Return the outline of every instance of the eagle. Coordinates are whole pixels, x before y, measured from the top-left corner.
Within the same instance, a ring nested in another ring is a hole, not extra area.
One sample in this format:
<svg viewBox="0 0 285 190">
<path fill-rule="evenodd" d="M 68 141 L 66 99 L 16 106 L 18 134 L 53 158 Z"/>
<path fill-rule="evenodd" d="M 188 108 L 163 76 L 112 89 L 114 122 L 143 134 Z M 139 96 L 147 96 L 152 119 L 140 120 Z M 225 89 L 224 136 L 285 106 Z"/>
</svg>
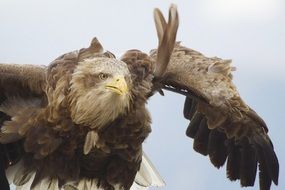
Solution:
<svg viewBox="0 0 285 190">
<path fill-rule="evenodd" d="M 158 39 L 158 48 L 153 50 L 148 54 L 135 49 L 127 51 L 119 60 L 110 51 L 105 51 L 97 38 L 92 39 L 90 47 L 67 53 L 59 57 L 48 66 L 9 64 L 0 64 L 0 152 L 1 189 L 9 189 L 8 182 L 16 184 L 17 189 L 50 190 L 85 190 L 98 189 L 113 190 L 146 189 L 151 185 L 162 185 L 163 181 L 143 151 L 142 144 L 151 132 L 151 117 L 146 105 L 150 97 L 157 93 L 163 95 L 163 91 L 170 91 L 185 96 L 184 117 L 190 121 L 186 131 L 187 136 L 194 139 L 193 147 L 196 152 L 209 157 L 212 164 L 218 168 L 226 164 L 227 176 L 232 181 L 239 180 L 242 187 L 254 185 L 258 167 L 260 190 L 269 190 L 272 182 L 278 185 L 279 164 L 265 122 L 241 98 L 232 81 L 232 71 L 231 60 L 225 60 L 215 57 L 210 58 L 192 49 L 182 46 L 180 42 L 176 42 L 176 35 L 179 23 L 177 8 L 171 4 L 167 22 L 159 9 L 153 10 Z"/>
</svg>

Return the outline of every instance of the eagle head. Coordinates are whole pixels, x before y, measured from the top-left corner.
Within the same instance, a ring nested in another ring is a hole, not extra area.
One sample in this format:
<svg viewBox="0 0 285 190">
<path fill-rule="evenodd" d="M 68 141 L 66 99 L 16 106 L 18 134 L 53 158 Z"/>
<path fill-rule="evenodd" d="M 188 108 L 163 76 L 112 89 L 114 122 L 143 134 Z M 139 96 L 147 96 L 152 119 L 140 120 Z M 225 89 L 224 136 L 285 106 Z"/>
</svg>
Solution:
<svg viewBox="0 0 285 190">
<path fill-rule="evenodd" d="M 70 105 L 71 118 L 75 123 L 87 125 L 91 128 L 95 128 L 102 127 L 115 119 L 119 116 L 127 112 L 130 106 L 131 97 L 131 93 L 130 91 L 132 87 L 131 75 L 126 63 L 113 58 L 99 57 L 84 59 L 83 61 L 79 62 L 72 75 L 70 83 L 69 103 Z"/>
</svg>

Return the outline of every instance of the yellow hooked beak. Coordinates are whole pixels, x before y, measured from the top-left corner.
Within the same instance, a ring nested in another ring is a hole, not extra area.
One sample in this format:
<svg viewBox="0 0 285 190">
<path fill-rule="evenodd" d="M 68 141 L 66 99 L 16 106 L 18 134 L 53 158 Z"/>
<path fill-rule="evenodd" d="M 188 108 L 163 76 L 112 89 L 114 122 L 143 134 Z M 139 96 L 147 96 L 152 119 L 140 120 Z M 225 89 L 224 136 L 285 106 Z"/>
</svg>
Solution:
<svg viewBox="0 0 285 190">
<path fill-rule="evenodd" d="M 118 75 L 120 76 L 115 76 L 110 82 L 105 85 L 106 89 L 109 89 L 116 93 L 120 95 L 123 95 L 127 93 L 128 91 L 128 87 L 125 79 L 124 76 Z"/>
</svg>

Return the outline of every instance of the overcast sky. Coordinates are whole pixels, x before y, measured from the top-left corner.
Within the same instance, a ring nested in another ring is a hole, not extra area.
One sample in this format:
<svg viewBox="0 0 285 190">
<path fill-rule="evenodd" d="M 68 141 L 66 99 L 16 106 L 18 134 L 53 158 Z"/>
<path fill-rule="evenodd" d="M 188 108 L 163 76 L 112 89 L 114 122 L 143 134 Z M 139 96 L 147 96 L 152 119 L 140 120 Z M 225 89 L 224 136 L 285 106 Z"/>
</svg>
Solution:
<svg viewBox="0 0 285 190">
<path fill-rule="evenodd" d="M 38 0 L 0 0 L 0 62 L 11 63 L 48 64 L 61 54 L 88 46 L 91 39 L 96 36 L 107 50 L 119 55 L 127 50 L 136 48 L 147 52 L 157 45 L 156 34 L 152 14 L 154 7 L 160 7 L 165 14 L 171 2 L 177 3 L 180 15 L 180 26 L 177 39 L 183 42 L 185 46 L 195 49 L 208 56 L 217 56 L 226 59 L 230 58 L 238 69 L 234 74 L 234 80 L 243 98 L 266 122 L 270 130 L 269 134 L 274 144 L 280 163 L 280 184 L 277 188 L 273 185 L 272 189 L 285 189 L 284 173 L 285 147 L 284 104 L 285 92 L 285 20 L 285 4 L 280 0 L 180 0 L 172 1 L 166 0 L 146 1 L 122 0 L 118 1 L 104 0 L 100 1 L 92 0 L 50 0 L 46 1 Z M 226 179 L 226 174 L 224 168 L 217 170 L 212 166 L 207 158 L 193 151 L 192 146 L 193 141 L 185 136 L 185 131 L 188 123 L 182 116 L 184 97 L 167 92 L 165 97 L 156 96 L 151 99 L 148 105 L 153 118 L 153 131 L 144 146 L 147 153 L 165 180 L 167 185 L 161 190 L 187 189 L 204 190 L 209 189 L 216 190 L 225 189 L 237 190 L 241 187 L 238 182 L 233 183 Z M 258 179 L 254 188 L 247 188 L 251 190 L 258 190 Z"/>
</svg>

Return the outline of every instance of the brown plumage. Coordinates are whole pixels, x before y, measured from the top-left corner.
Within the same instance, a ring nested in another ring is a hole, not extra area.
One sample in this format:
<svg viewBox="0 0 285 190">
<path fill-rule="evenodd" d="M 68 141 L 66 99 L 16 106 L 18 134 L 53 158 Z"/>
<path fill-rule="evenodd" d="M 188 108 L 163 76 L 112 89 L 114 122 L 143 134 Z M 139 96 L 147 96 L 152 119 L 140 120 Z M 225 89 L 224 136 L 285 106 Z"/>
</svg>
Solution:
<svg viewBox="0 0 285 190">
<path fill-rule="evenodd" d="M 231 72 L 236 69 L 230 66 L 232 60 L 223 60 L 217 57 L 209 58 L 198 52 L 180 45 L 180 43 L 176 43 L 169 63 L 162 77 L 158 77 L 154 83 L 155 87 L 175 92 L 186 96 L 184 108 L 184 118 L 191 120 L 185 134 L 195 140 L 193 146 L 194 150 L 204 155 L 208 155 L 214 166 L 218 168 L 224 165 L 227 158 L 227 175 L 230 180 L 235 180 L 240 179 L 241 186 L 253 186 L 258 166 L 259 172 L 260 190 L 270 189 L 272 180 L 276 185 L 278 184 L 279 164 L 271 140 L 267 134 L 268 129 L 265 123 L 241 98 L 232 81 L 232 76 Z M 154 60 L 159 54 L 159 50 L 152 50 L 150 55 Z M 165 24 L 165 21 L 160 22 Z"/>
<path fill-rule="evenodd" d="M 142 143 L 150 131 L 150 117 L 145 107 L 146 98 L 151 89 L 152 74 L 148 72 L 144 78 L 134 79 L 125 63 L 112 58 L 95 49 L 96 53 L 93 52 L 92 46 L 100 43 L 95 39 L 88 50 L 92 53 L 88 57 L 87 50 L 66 54 L 57 59 L 45 70 L 41 71 L 46 77 L 42 90 L 43 96 L 21 96 L 17 94 L 5 95 L 5 99 L 1 105 L 1 111 L 9 116 L 11 120 L 5 121 L 2 126 L 0 140 L 4 144 L 17 142 L 22 140 L 22 163 L 21 169 L 16 172 L 13 183 L 18 186 L 24 185 L 28 181 L 26 175 L 36 172 L 31 188 L 38 189 L 41 185 L 40 181 L 46 178 L 57 180 L 60 187 L 70 182 L 78 181 L 82 178 L 98 179 L 97 185 L 106 189 L 112 189 L 117 185 L 124 189 L 129 189 L 139 168 L 142 155 Z M 29 89 L 29 93 L 34 94 L 33 86 Z M 86 53 L 81 60 L 81 52 Z M 130 89 L 122 89 L 124 85 Z"/>
<path fill-rule="evenodd" d="M 8 149 L 4 163 L 5 167 L 16 164 L 18 170 L 9 175 L 16 186 L 24 186 L 32 181 L 30 189 L 41 189 L 74 188 L 81 189 L 102 188 L 107 190 L 118 189 L 130 189 L 140 168 L 143 156 L 142 143 L 151 131 L 150 125 L 151 121 L 149 113 L 145 106 L 148 98 L 152 92 L 152 82 L 154 78 L 154 61 L 148 55 L 136 50 L 129 51 L 123 56 L 122 61 L 116 59 L 112 53 L 103 51 L 102 46 L 95 37 L 88 48 L 65 54 L 59 57 L 47 67 L 12 65 L 0 64 L 1 75 L 0 80 L 2 89 L 0 107 L 2 118 L 0 138 L 1 146 Z M 175 36 L 164 36 L 164 42 L 160 44 L 159 49 L 169 49 L 159 55 L 169 59 L 175 40 Z M 165 29 L 170 32 L 176 31 L 178 26 L 178 19 L 176 9 L 173 5 L 170 9 L 170 23 Z M 151 184 L 144 173 L 149 171 L 144 171 L 138 175 L 143 180 L 135 182 L 142 186 Z M 9 152 L 11 147 L 16 145 L 17 152 Z M 160 63 L 166 65 L 167 60 Z M 9 155 L 17 155 L 15 159 Z"/>
<path fill-rule="evenodd" d="M 260 172 L 260 190 L 270 189 L 271 182 L 278 183 L 278 161 L 267 133 L 268 129 L 262 119 L 242 101 L 232 81 L 230 60 L 224 60 L 217 58 L 208 58 L 200 53 L 175 43 L 175 39 L 178 26 L 178 17 L 176 7 L 172 5 L 169 12 L 169 19 L 167 23 L 159 10 L 155 9 L 154 14 L 159 42 L 158 49 L 154 50 L 148 55 L 138 50 L 129 50 L 122 56 L 121 60 L 117 60 L 112 53 L 103 51 L 103 47 L 95 37 L 89 48 L 79 50 L 61 56 L 51 63 L 49 67 L 10 65 L 0 64 L 0 71 L 0 99 L 1 127 L 0 140 L 4 155 L 2 163 L 9 170 L 11 165 L 20 165 L 16 172 L 12 173 L 13 183 L 19 186 L 32 182 L 31 189 L 56 189 L 62 187 L 69 189 L 90 189 L 100 187 L 106 189 L 130 189 L 140 168 L 140 164 L 142 160 L 142 143 L 150 132 L 151 119 L 145 105 L 149 97 L 158 91 L 169 90 L 186 96 L 184 111 L 185 118 L 191 120 L 186 132 L 187 136 L 194 138 L 194 149 L 204 155 L 209 155 L 211 161 L 215 167 L 219 168 L 227 162 L 227 175 L 230 180 L 240 180 L 242 186 L 253 186 L 258 165 Z"/>
</svg>

